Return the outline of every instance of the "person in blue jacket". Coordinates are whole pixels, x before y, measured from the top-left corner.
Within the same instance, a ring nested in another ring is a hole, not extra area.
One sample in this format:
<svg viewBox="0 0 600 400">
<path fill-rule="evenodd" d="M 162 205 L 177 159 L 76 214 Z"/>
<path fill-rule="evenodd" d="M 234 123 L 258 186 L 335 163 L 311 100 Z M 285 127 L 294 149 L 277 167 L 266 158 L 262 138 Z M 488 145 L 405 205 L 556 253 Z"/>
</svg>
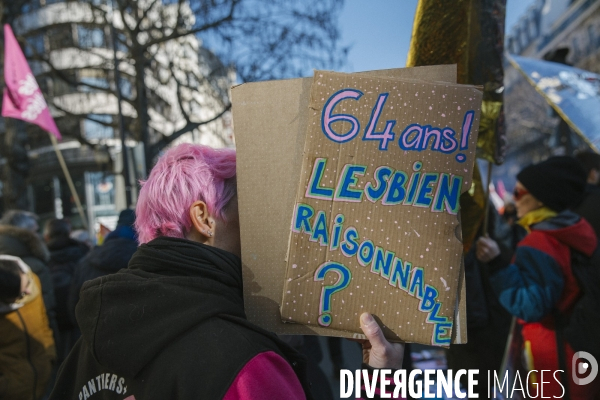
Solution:
<svg viewBox="0 0 600 400">
<path fill-rule="evenodd" d="M 571 251 L 577 251 L 589 257 L 596 249 L 597 239 L 591 224 L 567 208 L 580 202 L 585 190 L 585 171 L 573 157 L 557 156 L 537 164 L 526 167 L 518 175 L 514 195 L 519 223 L 528 233 L 518 244 L 512 260 L 495 241 L 486 237 L 480 238 L 477 244 L 477 257 L 491 268 L 491 284 L 500 302 L 509 313 L 518 318 L 518 322 L 522 325 L 523 351 L 526 367 L 534 377 L 529 380 L 530 385 L 544 380 L 544 396 L 559 398 L 563 397 L 566 385 L 572 399 L 593 399 L 598 393 L 597 385 L 578 386 L 574 383 L 571 365 L 574 352 L 568 343 L 562 343 L 566 357 L 568 383 L 553 378 L 550 373 L 542 377 L 541 370 L 557 371 L 560 367 L 554 316 L 555 312 L 567 315 L 581 295 L 581 289 L 571 269 Z"/>
</svg>

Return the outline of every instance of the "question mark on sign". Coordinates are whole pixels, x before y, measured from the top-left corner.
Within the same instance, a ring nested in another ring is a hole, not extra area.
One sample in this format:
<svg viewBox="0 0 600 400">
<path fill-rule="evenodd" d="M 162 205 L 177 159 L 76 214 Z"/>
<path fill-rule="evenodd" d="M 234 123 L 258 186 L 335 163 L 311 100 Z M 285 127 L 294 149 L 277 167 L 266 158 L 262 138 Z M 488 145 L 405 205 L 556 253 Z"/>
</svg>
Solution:
<svg viewBox="0 0 600 400">
<path fill-rule="evenodd" d="M 352 276 L 350 270 L 345 266 L 339 263 L 333 262 L 326 262 L 318 267 L 315 272 L 314 279 L 316 281 L 323 281 L 328 272 L 335 272 L 338 276 L 337 282 L 333 285 L 327 285 L 323 286 L 320 299 L 320 306 L 318 322 L 323 326 L 328 326 L 332 323 L 331 308 L 331 299 L 334 294 L 344 289 L 349 285 Z"/>
</svg>

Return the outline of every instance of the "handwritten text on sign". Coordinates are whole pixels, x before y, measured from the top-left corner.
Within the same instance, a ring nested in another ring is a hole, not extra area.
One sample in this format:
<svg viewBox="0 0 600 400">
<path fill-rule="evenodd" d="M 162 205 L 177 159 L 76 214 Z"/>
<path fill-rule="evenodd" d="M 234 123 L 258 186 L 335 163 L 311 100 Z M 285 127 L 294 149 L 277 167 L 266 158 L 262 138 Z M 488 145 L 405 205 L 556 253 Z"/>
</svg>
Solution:
<svg viewBox="0 0 600 400">
<path fill-rule="evenodd" d="M 383 323 L 386 337 L 438 345 L 450 345 L 462 245 L 457 237 L 459 198 L 470 184 L 481 96 L 475 88 L 449 84 L 419 83 L 332 73 L 317 72 L 311 90 L 310 108 L 314 111 L 309 122 L 301 180 L 292 222 L 287 274 L 281 308 L 283 321 L 322 326 L 359 332 L 358 315 L 364 311 L 372 312 Z"/>
</svg>

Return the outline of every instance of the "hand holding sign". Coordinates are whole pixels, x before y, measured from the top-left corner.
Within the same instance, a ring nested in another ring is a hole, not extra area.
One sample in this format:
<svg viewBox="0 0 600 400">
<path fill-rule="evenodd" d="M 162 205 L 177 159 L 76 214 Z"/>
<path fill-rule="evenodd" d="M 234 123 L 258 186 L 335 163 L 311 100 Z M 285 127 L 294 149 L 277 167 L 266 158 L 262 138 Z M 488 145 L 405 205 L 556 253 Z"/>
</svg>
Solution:
<svg viewBox="0 0 600 400">
<path fill-rule="evenodd" d="M 368 313 L 363 313 L 360 317 L 360 325 L 363 332 L 367 338 L 367 340 L 360 341 L 363 348 L 363 362 L 374 368 L 384 368 L 401 369 L 404 353 L 404 345 L 399 343 L 392 344 L 386 340 L 381 329 L 374 318 Z"/>
</svg>

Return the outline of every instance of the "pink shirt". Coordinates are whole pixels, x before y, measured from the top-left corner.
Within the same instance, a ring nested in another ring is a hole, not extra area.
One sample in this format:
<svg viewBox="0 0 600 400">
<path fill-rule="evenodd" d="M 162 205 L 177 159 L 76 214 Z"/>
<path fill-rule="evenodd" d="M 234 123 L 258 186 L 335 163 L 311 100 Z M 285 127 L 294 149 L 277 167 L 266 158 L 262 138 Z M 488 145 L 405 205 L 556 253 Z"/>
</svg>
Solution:
<svg viewBox="0 0 600 400">
<path fill-rule="evenodd" d="M 269 351 L 257 355 L 253 358 L 244 366 L 235 379 L 226 394 L 223 400 L 270 400 L 275 399 L 304 400 L 306 399 L 304 391 L 294 371 L 287 361 L 273 351 Z"/>
</svg>

